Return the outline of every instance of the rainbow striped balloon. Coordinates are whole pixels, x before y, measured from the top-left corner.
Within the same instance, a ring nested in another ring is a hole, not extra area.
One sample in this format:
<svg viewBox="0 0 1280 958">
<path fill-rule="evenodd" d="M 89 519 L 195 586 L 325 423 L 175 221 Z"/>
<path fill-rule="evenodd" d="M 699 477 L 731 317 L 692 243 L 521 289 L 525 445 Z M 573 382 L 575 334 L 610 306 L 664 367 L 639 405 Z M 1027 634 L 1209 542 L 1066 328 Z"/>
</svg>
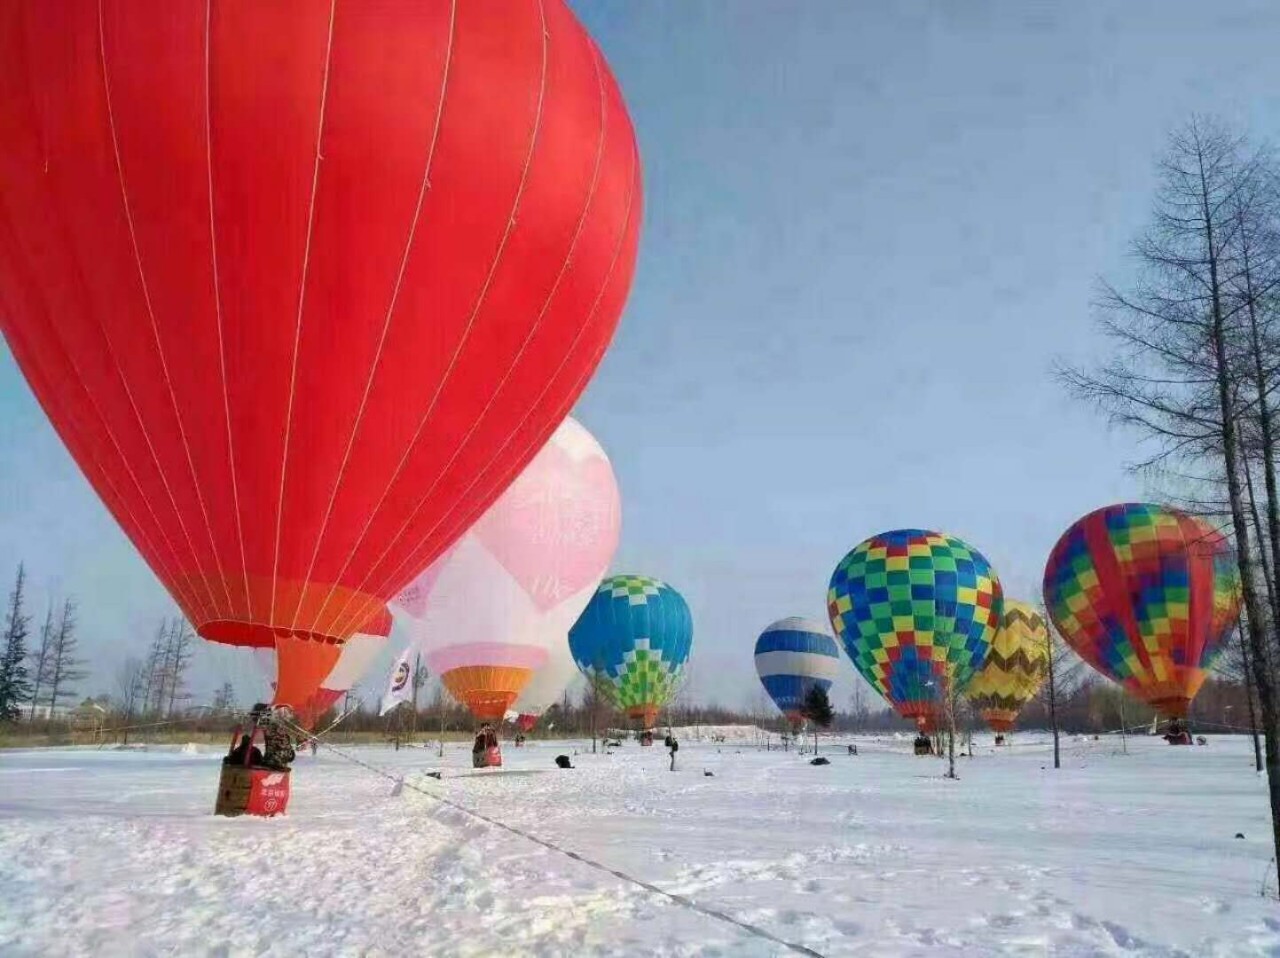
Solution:
<svg viewBox="0 0 1280 958">
<path fill-rule="evenodd" d="M 1161 505 L 1129 503 L 1109 506 L 1092 512 L 1072 525 L 1057 542 L 1046 565 L 1043 588 L 1047 608 L 1061 635 L 1087 663 L 1169 718 L 1183 717 L 1234 626 L 1239 608 L 1239 576 L 1231 545 L 1215 527 L 1201 518 Z"/>
</svg>

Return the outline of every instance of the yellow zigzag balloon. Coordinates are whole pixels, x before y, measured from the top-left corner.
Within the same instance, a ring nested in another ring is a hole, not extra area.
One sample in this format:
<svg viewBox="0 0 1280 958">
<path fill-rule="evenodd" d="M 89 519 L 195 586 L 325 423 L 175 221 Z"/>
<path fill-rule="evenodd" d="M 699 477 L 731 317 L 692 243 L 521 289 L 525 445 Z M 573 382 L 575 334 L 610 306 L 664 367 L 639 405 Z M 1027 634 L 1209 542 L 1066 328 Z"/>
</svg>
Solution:
<svg viewBox="0 0 1280 958">
<path fill-rule="evenodd" d="M 1002 621 L 984 664 L 965 690 L 965 694 L 977 709 L 985 722 L 996 732 L 1006 732 L 1011 730 L 1021 709 L 1035 696 L 1047 675 L 1048 667 L 1048 630 L 1044 619 L 1031 605 L 1006 598 Z"/>
</svg>

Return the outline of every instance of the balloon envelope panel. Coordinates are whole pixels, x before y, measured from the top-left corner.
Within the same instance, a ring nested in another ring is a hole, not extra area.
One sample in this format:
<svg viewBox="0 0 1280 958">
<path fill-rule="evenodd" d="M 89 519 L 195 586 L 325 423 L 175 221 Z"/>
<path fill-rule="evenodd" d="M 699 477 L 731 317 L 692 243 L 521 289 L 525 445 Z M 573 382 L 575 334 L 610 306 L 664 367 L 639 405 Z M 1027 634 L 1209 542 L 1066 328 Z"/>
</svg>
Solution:
<svg viewBox="0 0 1280 958">
<path fill-rule="evenodd" d="M 962 690 L 985 659 L 1003 610 L 1003 595 L 998 578 L 983 554 L 955 537 L 924 530 L 904 529 L 871 536 L 848 553 L 833 572 L 828 592 L 828 610 L 834 630 L 859 673 L 902 715 L 924 723 L 935 720 L 947 680 Z"/>
<path fill-rule="evenodd" d="M 1080 519 L 1065 532 L 1052 551 L 1044 574 L 1044 596 L 1050 615 L 1063 637 L 1087 663 L 1168 717 L 1183 717 L 1234 626 L 1239 608 L 1239 576 L 1230 542 L 1207 520 L 1155 504 L 1131 503 L 1104 507 Z"/>
</svg>

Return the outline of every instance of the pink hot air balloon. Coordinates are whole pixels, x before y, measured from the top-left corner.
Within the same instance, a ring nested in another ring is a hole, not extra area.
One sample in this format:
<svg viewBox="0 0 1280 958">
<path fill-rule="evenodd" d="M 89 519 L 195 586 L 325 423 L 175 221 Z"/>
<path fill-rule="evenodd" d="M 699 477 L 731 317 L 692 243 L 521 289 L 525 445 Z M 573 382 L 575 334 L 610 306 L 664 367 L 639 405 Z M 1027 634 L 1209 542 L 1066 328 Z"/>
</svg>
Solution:
<svg viewBox="0 0 1280 958">
<path fill-rule="evenodd" d="M 585 606 L 610 563 L 618 542 L 620 523 L 619 493 L 609 459 L 591 434 L 572 418 L 566 419 L 515 482 L 465 535 L 398 597 L 396 603 L 414 619 L 414 640 L 424 653 L 427 666 L 477 718 L 499 721 L 534 678 L 544 672 L 558 677 L 559 685 L 542 693 L 541 709 L 556 699 L 574 673 L 566 634 Z M 521 706 L 521 711 L 532 713 L 539 702 Z"/>
</svg>

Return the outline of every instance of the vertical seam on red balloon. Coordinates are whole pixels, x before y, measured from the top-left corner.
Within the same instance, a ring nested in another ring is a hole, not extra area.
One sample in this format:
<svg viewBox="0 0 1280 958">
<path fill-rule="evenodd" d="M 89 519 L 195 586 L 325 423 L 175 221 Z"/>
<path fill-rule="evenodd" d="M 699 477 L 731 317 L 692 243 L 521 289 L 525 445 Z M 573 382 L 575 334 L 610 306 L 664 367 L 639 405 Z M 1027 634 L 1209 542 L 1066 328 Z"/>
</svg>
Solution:
<svg viewBox="0 0 1280 958">
<path fill-rule="evenodd" d="M 228 462 L 245 593 L 245 614 L 248 621 L 254 620 L 252 591 L 250 585 L 242 522 L 229 395 L 217 248 L 215 197 L 212 148 L 211 72 L 212 68 L 211 37 L 212 0 L 208 0 L 206 7 L 205 34 L 205 125 L 211 261 L 216 324 L 218 340 L 220 373 L 228 449 Z"/>
<path fill-rule="evenodd" d="M 305 304 L 305 294 L 309 270 L 319 176 L 323 157 L 322 148 L 328 89 L 332 60 L 332 51 L 337 0 L 331 0 L 325 52 L 325 63 L 319 102 L 313 174 L 300 279 L 285 426 L 282 448 L 282 463 L 276 521 L 271 595 L 268 622 L 275 626 L 276 596 L 279 583 L 279 560 L 291 436 L 292 418 L 296 389 L 298 359 Z"/>
<path fill-rule="evenodd" d="M 424 167 L 424 171 L 416 204 L 375 353 L 358 410 L 317 537 L 307 572 L 303 580 L 302 594 L 295 609 L 291 630 L 295 629 L 310 585 L 310 579 L 355 442 L 357 438 L 390 328 L 412 249 L 435 157 L 447 93 L 455 37 L 457 0 L 452 0 L 448 40 L 446 48 L 435 121 Z M 318 624 L 319 612 L 311 628 Z"/>
<path fill-rule="evenodd" d="M 61 337 L 56 337 L 73 377 L 103 427 L 103 431 L 119 458 L 120 463 L 138 494 L 138 499 L 146 509 L 173 562 L 180 565 L 178 553 L 145 494 L 137 477 L 114 434 L 107 418 L 103 413 L 92 393 L 86 386 L 71 350 L 62 343 Z M 194 611 L 198 606 L 182 577 L 172 571 L 169 562 L 161 560 L 158 550 L 153 550 L 156 560 L 166 571 L 168 577 L 174 584 L 174 591 L 181 593 L 182 597 L 175 596 L 180 605 L 184 602 Z M 54 322 L 53 326 L 56 336 L 57 326 Z M 120 496 L 121 502 L 126 502 L 125 497 Z M 100 465 L 105 477 L 107 473 Z"/>
<path fill-rule="evenodd" d="M 101 497 L 108 510 L 117 520 L 129 538 L 141 540 L 141 544 L 135 541 L 148 565 L 161 580 L 174 582 L 175 599 L 184 609 L 196 607 L 187 589 L 178 587 L 179 579 L 172 572 L 168 563 L 130 507 L 129 498 L 120 492 L 110 472 L 94 452 L 94 444 L 85 439 L 81 432 L 79 418 L 64 410 L 64 416 L 56 416 L 51 412 L 52 396 L 46 398 L 26 370 L 29 365 L 43 380 L 54 374 L 45 371 L 33 352 L 15 344 L 12 332 L 6 331 L 5 336 L 16 361 L 27 377 L 29 386 L 57 433 L 71 453 L 72 443 L 67 441 L 64 430 L 75 433 L 78 445 L 91 463 L 99 478 L 108 488 L 115 501 L 128 517 L 128 523 L 121 521 L 105 496 Z M 102 425 L 103 430 L 138 492 L 138 500 L 147 505 L 136 478 L 130 469 L 104 417 L 84 384 L 74 361 L 57 334 L 56 324 L 51 324 L 54 332 L 53 339 L 70 369 L 72 380 L 84 395 L 89 407 Z M 152 511 L 150 520 L 163 538 L 164 532 Z M 92 487 L 95 481 L 81 464 L 81 470 Z M 164 543 L 173 554 L 172 545 L 165 536 Z M 24 350 L 29 357 L 25 363 L 20 358 Z M 72 453 L 72 457 L 78 465 L 81 457 Z"/>
<path fill-rule="evenodd" d="M 528 150 L 507 223 L 492 262 L 478 293 L 460 338 L 416 429 L 376 505 L 371 511 L 361 531 L 313 620 L 313 631 L 331 601 L 335 590 L 361 545 L 379 511 L 394 487 L 428 423 L 468 341 L 476 318 L 485 300 L 515 225 L 516 216 L 528 182 L 529 173 L 541 130 L 549 60 L 544 7 L 539 0 L 539 9 L 542 14 L 542 59 L 538 98 Z M 340 618 L 347 605 L 334 618 Z"/>
<path fill-rule="evenodd" d="M 587 319 L 579 329 L 556 370 L 548 378 L 541 391 L 499 451 L 505 450 L 529 418 L 568 364 L 571 356 L 594 319 L 600 303 L 612 280 L 614 272 L 629 234 L 635 205 L 634 201 L 639 192 L 639 172 L 638 151 L 633 143 L 632 190 L 628 197 L 627 206 L 611 263 Z M 607 350 L 612 337 L 606 337 L 596 348 L 593 355 L 578 373 L 577 378 L 552 420 L 558 423 L 567 415 L 576 401 L 580 387 L 593 373 L 600 359 Z M 479 509 L 474 508 L 468 513 L 463 513 L 461 521 L 455 520 L 453 529 L 465 529 L 478 518 Z M 418 546 L 411 550 L 410 555 L 418 551 L 451 513 L 447 513 L 424 535 Z M 495 456 L 477 476 L 472 485 L 490 470 L 499 457 Z M 519 459 L 533 448 L 540 448 L 541 444 L 536 437 L 525 448 Z M 512 470 L 508 470 L 501 481 L 505 481 Z"/>
<path fill-rule="evenodd" d="M 532 403 L 507 440 L 484 469 L 479 472 L 464 494 L 489 471 L 529 418 L 568 364 L 570 358 L 586 331 L 591 325 L 604 294 L 608 288 L 630 230 L 635 197 L 639 190 L 637 182 L 638 164 L 638 153 L 633 148 L 633 166 L 632 189 L 610 267 L 606 274 L 587 320 L 581 326 L 556 370 L 547 379 L 542 390 Z M 596 349 L 590 361 L 579 371 L 577 380 L 569 391 L 570 398 L 563 402 L 557 415 L 551 419 L 558 423 L 566 416 L 576 400 L 579 388 L 593 373 L 599 360 L 608 349 L 611 339 L 605 339 Z M 450 512 L 440 518 L 434 526 L 424 534 L 418 545 L 408 553 L 410 557 L 424 546 L 435 532 L 454 513 Z M 463 513 L 460 520 L 455 520 L 453 528 L 464 530 L 480 517 L 476 513 L 484 511 L 473 507 L 470 511 Z M 541 442 L 536 438 L 525 447 L 520 459 L 532 447 L 541 448 Z M 511 469 L 501 479 L 507 479 Z M 408 557 L 401 567 L 409 562 Z"/>
<path fill-rule="evenodd" d="M 137 490 L 139 499 L 146 508 L 167 548 L 173 561 L 180 567 L 179 555 L 143 490 L 136 476 L 114 435 L 107 418 L 101 410 L 93 396 L 86 386 L 70 349 L 62 345 L 70 369 L 80 387 L 103 426 L 103 429 L 119 457 L 122 465 Z M 194 594 L 184 587 L 179 590 L 177 584 L 183 581 L 180 575 L 174 575 L 171 571 L 170 578 L 174 583 L 175 590 L 182 591 L 191 609 L 197 608 L 199 604 L 193 600 Z M 99 322 L 98 326 L 105 338 L 105 332 Z M 116 363 L 116 370 L 119 375 L 119 367 Z M 125 390 L 128 396 L 127 384 Z M 167 562 L 164 567 L 168 568 Z M 56 333 L 56 322 L 54 326 Z M 135 417 L 137 412 L 135 407 Z"/>
<path fill-rule="evenodd" d="M 77 440 L 85 457 L 89 460 L 99 479 L 106 485 L 115 503 L 124 513 L 129 522 L 122 521 L 116 514 L 111 500 L 99 493 L 107 509 L 121 526 L 131 540 L 135 538 L 142 540 L 139 548 L 145 561 L 162 582 L 168 580 L 175 583 L 175 591 L 181 594 L 173 596 L 180 606 L 188 605 L 195 609 L 188 592 L 176 587 L 178 579 L 174 575 L 129 505 L 129 499 L 120 492 L 110 473 L 93 451 L 92 444 L 78 435 Z M 62 435 L 64 429 L 80 434 L 80 429 L 75 417 L 66 414 L 63 426 L 54 425 L 55 432 L 62 437 L 70 452 L 71 445 Z M 53 424 L 57 421 L 49 413 L 35 386 L 31 383 L 33 393 Z M 73 366 L 74 380 L 83 392 L 88 393 Z M 89 471 L 81 467 L 92 487 L 95 482 L 88 476 Z M 100 414 L 98 418 L 103 421 L 104 430 L 110 439 L 110 432 Z M 33 366 L 39 365 L 32 355 L 28 362 Z M 10 346 L 16 361 L 18 352 L 10 342 Z M 72 456 L 79 466 L 80 456 Z M 25 368 L 27 364 L 20 363 L 20 368 Z M 117 446 L 112 438 L 112 445 Z"/>
<path fill-rule="evenodd" d="M 501 459 L 501 455 L 526 423 L 566 366 L 582 337 L 593 322 L 600 303 L 609 286 L 629 232 L 635 196 L 638 192 L 635 171 L 638 166 L 638 152 L 633 148 L 633 165 L 632 188 L 612 260 L 586 321 L 582 324 L 556 370 L 547 379 L 541 392 L 530 405 L 505 442 L 495 452 L 488 465 L 480 471 L 463 492 L 464 496 Z M 562 404 L 560 413 L 551 420 L 557 425 L 569 411 L 577 398 L 579 385 L 594 372 L 598 360 L 608 348 L 609 338 L 596 349 L 594 360 L 582 369 L 567 401 Z M 436 531 L 453 514 L 452 510 L 443 516 L 422 536 L 417 545 L 385 580 L 392 582 L 410 560 L 431 538 Z M 473 508 L 470 512 L 461 514 L 465 523 L 455 523 L 455 528 L 467 529 L 483 510 Z M 531 445 L 537 451 L 549 437 L 535 437 L 524 449 L 517 461 L 529 452 Z M 510 478 L 511 468 L 500 478 L 499 485 Z M 360 609 L 367 608 L 370 603 L 367 599 Z"/>
<path fill-rule="evenodd" d="M 499 396 L 539 331 L 549 309 L 572 263 L 596 195 L 603 161 L 608 119 L 607 106 L 598 53 L 593 49 L 593 60 L 600 91 L 600 127 L 594 166 L 585 201 L 573 235 L 555 279 L 534 321 L 506 371 L 495 385 L 486 404 L 472 425 L 458 442 L 448 461 L 442 466 L 433 483 L 419 499 L 415 507 L 370 567 L 371 572 L 400 542 L 403 536 L 435 489 L 465 449 L 471 438 L 493 409 Z M 415 546 L 388 577 L 394 579 L 419 549 Z M 343 618 L 348 608 L 344 605 L 338 612 L 337 619 Z"/>
<path fill-rule="evenodd" d="M 102 0 L 98 1 L 99 48 L 108 123 L 124 212 L 141 289 L 165 387 L 173 410 L 197 501 L 199 505 L 219 578 L 222 583 L 229 613 L 233 603 L 226 585 L 219 555 L 208 513 L 200 488 L 185 428 L 173 388 L 172 380 L 157 327 L 154 308 L 146 278 L 136 233 L 136 227 L 129 201 L 112 101 L 105 42 L 105 29 Z M 193 554 L 193 560 L 199 561 L 175 501 L 174 507 Z M 209 588 L 213 613 L 219 612 L 213 590 Z M 208 584 L 204 571 L 198 569 L 201 580 Z"/>
</svg>

